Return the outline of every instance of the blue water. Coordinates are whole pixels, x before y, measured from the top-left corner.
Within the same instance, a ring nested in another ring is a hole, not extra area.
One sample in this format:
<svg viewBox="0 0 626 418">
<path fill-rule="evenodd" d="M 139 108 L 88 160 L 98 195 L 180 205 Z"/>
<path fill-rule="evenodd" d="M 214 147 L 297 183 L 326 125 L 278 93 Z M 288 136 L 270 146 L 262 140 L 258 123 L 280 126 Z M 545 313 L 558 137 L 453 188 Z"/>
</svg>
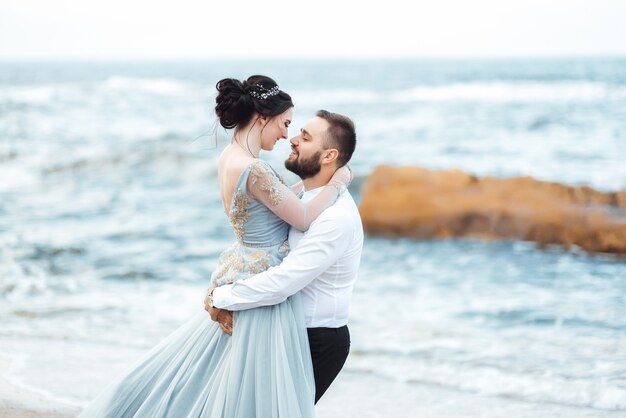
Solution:
<svg viewBox="0 0 626 418">
<path fill-rule="evenodd" d="M 114 373 L 185 320 L 200 306 L 217 255 L 234 239 L 220 205 L 215 162 L 229 134 L 216 128 L 212 111 L 215 81 L 224 76 L 242 77 L 255 73 L 271 74 L 296 102 L 293 136 L 319 107 L 347 114 L 357 122 L 358 146 L 352 164 L 358 178 L 351 191 L 359 198 L 359 185 L 378 163 L 417 165 L 432 168 L 460 168 L 474 174 L 504 176 L 523 175 L 570 184 L 587 184 L 602 190 L 626 189 L 626 59 L 585 60 L 443 61 L 280 61 L 276 62 L 0 63 L 0 323 L 0 352 L 19 360 L 20 368 L 11 373 L 14 380 L 75 404 L 85 403 Z M 574 407 L 600 415 L 626 410 L 626 267 L 624 260 L 555 248 L 540 250 L 530 243 L 468 240 L 420 241 L 368 238 L 351 312 L 353 352 L 344 373 L 375 377 L 382 390 L 392 381 L 406 388 L 444 388 L 485 399 Z M 273 151 L 262 156 L 280 169 L 289 149 L 285 140 Z M 477 415 L 491 416 L 487 407 Z"/>
</svg>

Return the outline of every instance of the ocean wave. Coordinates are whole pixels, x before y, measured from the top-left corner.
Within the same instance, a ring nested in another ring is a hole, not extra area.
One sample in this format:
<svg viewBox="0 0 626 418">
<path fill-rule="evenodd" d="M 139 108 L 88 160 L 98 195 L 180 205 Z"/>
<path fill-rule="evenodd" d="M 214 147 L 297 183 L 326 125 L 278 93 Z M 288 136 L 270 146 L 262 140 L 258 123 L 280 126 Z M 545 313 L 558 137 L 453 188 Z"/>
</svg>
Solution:
<svg viewBox="0 0 626 418">
<path fill-rule="evenodd" d="M 0 103 L 13 103 L 38 105 L 50 103 L 57 93 L 59 88 L 59 85 L 44 85 L 42 86 L 30 86 L 6 87 L 0 90 Z"/>
<path fill-rule="evenodd" d="M 324 107 L 331 105 L 349 104 L 354 103 L 373 104 L 386 101 L 385 94 L 376 91 L 343 89 L 327 90 L 298 90 L 290 92 L 296 105 L 302 104 L 307 106 Z"/>
<path fill-rule="evenodd" d="M 353 104 L 383 104 L 387 103 L 400 104 L 426 102 L 481 102 L 488 103 L 595 102 L 606 100 L 626 100 L 626 85 L 594 81 L 560 81 L 546 82 L 531 80 L 507 81 L 491 81 L 453 82 L 442 84 L 415 84 L 399 89 L 382 90 L 369 88 L 345 88 L 333 89 L 321 87 L 316 89 L 299 88 L 289 91 L 298 106 L 323 106 Z M 118 75 L 113 75 L 103 80 L 86 83 L 67 82 L 38 85 L 5 86 L 0 92 L 0 103 L 14 103 L 38 105 L 49 103 L 65 97 L 76 99 L 122 93 L 134 93 L 171 99 L 183 97 L 201 100 L 212 100 L 213 90 L 203 84 L 190 82 L 175 78 L 134 77 Z"/>
<path fill-rule="evenodd" d="M 6 181 L 0 182 L 0 193 L 5 193 L 14 192 L 35 187 L 40 183 L 39 175 L 27 166 L 14 164 L 4 164 L 0 166 L 0 178 L 5 179 L 10 179 L 10 181 Z"/>
<path fill-rule="evenodd" d="M 578 102 L 595 101 L 613 98 L 626 98 L 626 89 L 613 87 L 603 83 L 586 82 L 576 83 L 569 82 L 553 83 L 527 82 L 496 82 L 483 83 L 466 83 L 450 84 L 436 87 L 426 86 L 418 86 L 403 92 L 396 92 L 392 94 L 393 102 L 437 101 L 474 101 L 499 103 L 512 102 Z"/>
<path fill-rule="evenodd" d="M 459 314 L 459 317 L 479 321 L 481 324 L 494 326 L 498 328 L 508 328 L 512 326 L 529 325 L 539 327 L 570 327 L 578 329 L 603 330 L 622 332 L 626 331 L 626 323 L 619 323 L 606 319 L 602 320 L 598 319 L 590 319 L 577 316 L 562 316 L 545 312 L 539 312 L 529 309 L 506 309 L 493 312 L 479 311 L 469 311 Z"/>
<path fill-rule="evenodd" d="M 307 104 L 316 103 L 327 105 L 348 104 L 352 103 L 367 104 L 430 102 L 472 102 L 505 103 L 564 102 L 591 102 L 605 100 L 626 100 L 626 87 L 616 86 L 598 82 L 554 82 L 550 83 L 531 81 L 505 82 L 494 81 L 488 82 L 455 83 L 439 85 L 419 85 L 400 90 L 379 91 L 369 90 L 303 90 L 294 92 L 293 96 L 298 102 Z"/>
<path fill-rule="evenodd" d="M 601 379 L 577 378 L 560 375 L 544 370 L 532 370 L 522 371 L 465 362 L 459 363 L 438 361 L 433 359 L 422 359 L 416 360 L 397 352 L 391 352 L 384 354 L 379 350 L 372 353 L 355 350 L 348 370 L 355 372 L 370 373 L 394 380 L 409 383 L 435 385 L 451 389 L 491 396 L 499 396 L 533 402 L 545 402 L 571 406 L 586 407 L 607 410 L 626 410 L 626 389 L 617 382 L 612 383 L 610 379 Z"/>
<path fill-rule="evenodd" d="M 83 103 L 112 94 L 127 93 L 135 93 L 153 96 L 161 96 L 166 98 L 183 97 L 201 98 L 208 95 L 203 86 L 196 85 L 171 78 L 138 78 L 119 76 L 111 76 L 102 81 L 88 82 L 72 82 L 10 86 L 5 86 L 0 91 L 0 104 L 7 103 L 33 105 L 53 104 L 69 100 L 73 102 Z"/>
<path fill-rule="evenodd" d="M 189 94 L 197 94 L 199 89 L 195 86 L 172 78 L 139 78 L 120 76 L 111 76 L 102 83 L 103 90 L 116 91 L 130 91 L 144 93 L 156 94 L 166 96 L 171 96 Z"/>
<path fill-rule="evenodd" d="M 141 169 L 157 169 L 162 173 L 191 181 L 217 177 L 217 153 L 203 148 L 203 140 L 195 141 L 191 135 L 188 137 L 163 130 L 155 129 L 156 136 L 145 137 L 141 142 L 137 140 L 131 143 L 119 143 L 113 147 L 106 144 L 95 142 L 75 149 L 71 152 L 64 152 L 64 144 L 44 144 L 34 152 L 30 152 L 26 149 L 12 152 L 10 159 L 0 164 L 0 178 L 11 179 L 0 183 L 0 193 L 13 193 L 25 190 L 36 190 L 44 185 L 54 176 L 81 175 L 85 174 L 93 178 L 101 174 L 100 180 L 122 176 L 135 177 Z"/>
</svg>

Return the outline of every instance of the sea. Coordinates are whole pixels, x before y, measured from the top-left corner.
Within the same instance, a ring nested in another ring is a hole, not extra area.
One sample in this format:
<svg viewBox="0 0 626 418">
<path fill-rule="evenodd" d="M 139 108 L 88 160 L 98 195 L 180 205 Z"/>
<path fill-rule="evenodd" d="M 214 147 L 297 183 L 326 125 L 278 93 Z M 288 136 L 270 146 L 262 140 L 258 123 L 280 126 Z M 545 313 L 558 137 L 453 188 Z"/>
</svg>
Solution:
<svg viewBox="0 0 626 418">
<path fill-rule="evenodd" d="M 295 100 L 294 117 L 289 134 L 294 137 L 319 108 L 351 116 L 357 127 L 357 149 L 350 164 L 356 176 L 350 191 L 358 203 L 362 184 L 378 164 L 419 166 L 435 170 L 457 168 L 479 176 L 528 176 L 569 185 L 588 185 L 602 191 L 626 190 L 626 57 L 521 59 L 276 60 L 55 62 L 0 62 L 0 355 L 12 363 L 5 376 L 13 383 L 78 408 L 87 404 L 109 381 L 203 307 L 204 294 L 220 253 L 235 239 L 221 205 L 216 173 L 217 159 L 233 133 L 219 128 L 214 114 L 215 84 L 223 77 L 245 78 L 256 73 L 271 76 Z M 559 247 L 539 248 L 531 242 L 467 239 L 417 240 L 366 236 L 359 274 L 350 310 L 351 354 L 341 375 L 318 405 L 319 417 L 603 417 L 626 416 L 626 259 Z M 290 144 L 282 139 L 273 151 L 260 154 L 290 181 L 296 180 L 283 166 Z"/>
</svg>

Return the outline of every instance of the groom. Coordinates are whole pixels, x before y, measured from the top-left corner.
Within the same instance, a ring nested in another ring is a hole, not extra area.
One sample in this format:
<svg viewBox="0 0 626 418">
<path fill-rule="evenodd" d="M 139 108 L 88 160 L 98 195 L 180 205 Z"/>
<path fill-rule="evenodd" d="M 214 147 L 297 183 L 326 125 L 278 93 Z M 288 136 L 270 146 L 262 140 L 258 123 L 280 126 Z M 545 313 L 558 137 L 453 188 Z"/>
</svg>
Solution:
<svg viewBox="0 0 626 418">
<path fill-rule="evenodd" d="M 264 272 L 229 285 L 209 289 L 205 302 L 205 308 L 227 333 L 232 334 L 232 311 L 278 304 L 300 290 L 302 295 L 316 387 L 315 402 L 319 400 L 342 368 L 348 355 L 350 344 L 349 330 L 347 326 L 350 301 L 359 266 L 363 242 L 363 231 L 358 209 L 351 195 L 346 191 L 312 223 L 307 233 L 291 228 L 289 234 L 290 253 L 279 266 L 272 267 Z M 299 176 L 304 186 L 303 201 L 307 202 L 317 195 L 330 180 L 337 168 L 344 166 L 350 160 L 356 145 L 356 136 L 353 122 L 348 117 L 321 110 L 305 126 L 299 135 L 291 139 L 292 151 L 285 163 L 285 167 Z"/>
</svg>

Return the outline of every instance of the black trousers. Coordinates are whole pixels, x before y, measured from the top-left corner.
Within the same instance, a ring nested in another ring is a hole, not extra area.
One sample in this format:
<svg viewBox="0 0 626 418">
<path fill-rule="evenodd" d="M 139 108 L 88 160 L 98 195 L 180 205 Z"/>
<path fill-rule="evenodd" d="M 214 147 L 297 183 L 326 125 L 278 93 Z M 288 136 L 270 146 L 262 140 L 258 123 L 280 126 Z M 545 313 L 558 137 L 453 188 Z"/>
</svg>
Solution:
<svg viewBox="0 0 626 418">
<path fill-rule="evenodd" d="M 347 326 L 343 326 L 339 328 L 307 328 L 314 373 L 315 384 L 316 388 L 315 403 L 317 403 L 336 377 L 346 361 L 350 347 L 350 334 Z"/>
</svg>

